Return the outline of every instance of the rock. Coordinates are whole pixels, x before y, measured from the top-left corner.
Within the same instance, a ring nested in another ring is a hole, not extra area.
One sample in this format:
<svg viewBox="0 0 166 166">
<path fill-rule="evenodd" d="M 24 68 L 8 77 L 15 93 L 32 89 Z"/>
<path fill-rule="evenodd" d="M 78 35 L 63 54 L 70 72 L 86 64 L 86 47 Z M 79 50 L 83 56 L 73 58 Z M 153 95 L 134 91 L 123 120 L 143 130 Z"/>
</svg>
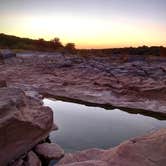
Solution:
<svg viewBox="0 0 166 166">
<path fill-rule="evenodd" d="M 0 76 L 7 81 L 8 85 L 20 87 L 23 85 L 34 87 L 35 91 L 37 91 L 41 94 L 47 94 L 48 96 L 55 97 L 60 96 L 78 100 L 87 103 L 99 104 L 102 106 L 111 106 L 135 113 L 139 113 L 153 116 L 160 118 L 166 117 L 166 72 L 165 68 L 166 64 L 166 58 L 156 57 L 154 61 L 148 58 L 140 60 L 140 57 L 133 56 L 126 62 L 122 62 L 123 55 L 116 56 L 116 61 L 108 55 L 98 57 L 96 54 L 90 56 L 86 56 L 86 58 L 79 56 L 70 56 L 60 57 L 53 53 L 41 52 L 36 54 L 32 51 L 32 56 L 16 57 L 6 61 L 4 65 L 0 65 Z M 32 90 L 30 95 L 37 96 Z M 37 54 L 41 55 L 43 56 L 37 56 Z M 19 53 L 23 55 L 25 53 Z"/>
<path fill-rule="evenodd" d="M 56 159 L 54 160 L 60 159 L 63 155 L 64 157 L 64 150 L 58 145 L 54 143 L 41 143 L 43 144 L 39 144 L 35 147 L 35 151 L 38 155 L 47 160 L 49 160 Z"/>
<path fill-rule="evenodd" d="M 16 57 L 16 52 L 15 54 L 12 50 L 8 49 L 1 49 L 0 52 L 3 58 L 4 59 L 14 57 Z"/>
<path fill-rule="evenodd" d="M 4 80 L 0 80 L 0 88 L 5 87 L 7 87 L 6 81 Z"/>
<path fill-rule="evenodd" d="M 62 166 L 109 166 L 106 162 L 97 160 L 89 160 L 91 161 L 77 162 L 69 164 L 65 164 Z"/>
<path fill-rule="evenodd" d="M 25 166 L 41 166 L 42 165 L 41 162 L 36 154 L 32 151 L 30 151 L 27 155 L 26 161 L 24 163 Z"/>
<path fill-rule="evenodd" d="M 92 149 L 87 150 L 73 153 L 66 154 L 64 158 L 63 157 L 57 165 L 58 166 L 74 166 L 79 165 L 79 162 L 83 163 L 91 161 L 98 160 L 102 161 L 108 164 L 108 166 L 161 166 L 165 166 L 166 160 L 166 128 L 164 128 L 152 133 L 148 134 L 144 136 L 135 138 L 124 142 L 118 146 L 114 148 L 106 150 Z"/>
<path fill-rule="evenodd" d="M 0 164 L 1 166 L 5 166 L 13 160 L 17 159 L 19 156 L 27 152 L 39 142 L 47 137 L 52 128 L 53 120 L 53 114 L 51 110 L 47 107 L 43 107 L 42 105 L 38 104 L 33 105 L 33 103 L 29 104 L 29 100 L 28 98 L 22 90 L 15 88 L 0 88 Z"/>
<path fill-rule="evenodd" d="M 3 56 L 0 51 L 0 65 L 4 64 L 4 61 Z"/>
<path fill-rule="evenodd" d="M 23 159 L 19 159 L 15 161 L 8 166 L 23 166 L 24 163 Z"/>
</svg>

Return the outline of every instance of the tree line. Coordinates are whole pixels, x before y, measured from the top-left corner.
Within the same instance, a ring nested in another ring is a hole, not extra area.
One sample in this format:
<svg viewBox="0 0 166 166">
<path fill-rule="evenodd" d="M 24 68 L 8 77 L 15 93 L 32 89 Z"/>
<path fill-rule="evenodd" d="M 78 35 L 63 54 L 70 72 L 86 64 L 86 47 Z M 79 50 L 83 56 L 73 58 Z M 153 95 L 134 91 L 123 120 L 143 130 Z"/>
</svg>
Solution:
<svg viewBox="0 0 166 166">
<path fill-rule="evenodd" d="M 68 43 L 65 45 L 62 44 L 59 38 L 56 37 L 49 41 L 47 41 L 41 38 L 36 40 L 35 39 L 23 38 L 18 37 L 10 35 L 2 34 L 0 34 L 0 48 L 18 49 L 32 50 L 43 51 L 65 51 L 74 52 L 76 50 L 75 45 L 74 43 Z"/>
</svg>

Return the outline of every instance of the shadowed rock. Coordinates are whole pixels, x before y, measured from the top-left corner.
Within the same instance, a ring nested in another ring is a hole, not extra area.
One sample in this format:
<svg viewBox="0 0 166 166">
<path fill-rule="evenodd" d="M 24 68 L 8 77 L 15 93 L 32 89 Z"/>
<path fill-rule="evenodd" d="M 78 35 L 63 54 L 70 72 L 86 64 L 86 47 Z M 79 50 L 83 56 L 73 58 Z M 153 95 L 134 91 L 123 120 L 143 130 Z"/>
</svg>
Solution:
<svg viewBox="0 0 166 166">
<path fill-rule="evenodd" d="M 6 81 L 4 80 L 0 80 L 0 88 L 5 87 L 7 87 Z"/>
<path fill-rule="evenodd" d="M 42 140 L 47 137 L 52 128 L 53 121 L 53 117 L 52 112 L 48 107 L 44 107 L 39 104 L 38 104 L 33 105 L 32 100 L 30 105 L 28 97 L 24 94 L 24 92 L 19 89 L 15 88 L 1 88 L 0 91 L 0 165 L 2 166 L 6 166 L 10 161 L 15 159 L 17 158 L 28 151 L 35 145 Z"/>
<path fill-rule="evenodd" d="M 1 48 L 0 53 L 4 60 L 5 59 L 13 57 L 16 57 L 16 52 L 15 54 L 12 50 L 8 49 L 2 49 Z"/>
<path fill-rule="evenodd" d="M 54 159 L 56 160 L 62 157 L 63 155 L 64 157 L 64 150 L 58 145 L 54 143 L 41 143 L 43 144 L 39 144 L 35 147 L 35 151 L 38 155 L 47 160 L 51 160 Z"/>
<path fill-rule="evenodd" d="M 32 151 L 30 151 L 27 156 L 27 158 L 25 162 L 24 163 L 25 166 L 41 166 L 41 162 L 36 154 Z"/>
</svg>

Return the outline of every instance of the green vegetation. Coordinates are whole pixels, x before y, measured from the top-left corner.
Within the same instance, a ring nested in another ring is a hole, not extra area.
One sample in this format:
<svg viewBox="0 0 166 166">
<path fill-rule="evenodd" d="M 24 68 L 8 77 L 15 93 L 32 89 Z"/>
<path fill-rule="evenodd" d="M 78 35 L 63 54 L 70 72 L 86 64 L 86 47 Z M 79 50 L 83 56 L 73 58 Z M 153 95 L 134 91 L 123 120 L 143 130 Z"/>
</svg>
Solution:
<svg viewBox="0 0 166 166">
<path fill-rule="evenodd" d="M 60 41 L 60 39 L 59 38 L 55 38 L 49 41 L 47 41 L 43 39 L 42 38 L 37 40 L 26 38 L 22 38 L 14 36 L 4 34 L 0 34 L 0 48 L 7 48 L 14 49 L 19 51 L 20 50 L 29 50 L 46 51 L 61 51 L 65 50 L 69 52 L 71 51 L 71 52 L 75 51 L 75 44 L 73 43 L 69 43 L 64 46 L 63 45 Z"/>
<path fill-rule="evenodd" d="M 143 46 L 135 48 L 133 47 L 119 48 L 99 49 L 82 49 L 76 50 L 75 45 L 74 43 L 68 43 L 65 45 L 64 45 L 61 43 L 59 38 L 53 38 L 52 40 L 48 41 L 47 41 L 43 39 L 42 38 L 37 40 L 26 38 L 22 38 L 14 36 L 4 34 L 0 34 L 0 48 L 7 48 L 16 50 L 17 52 L 25 50 L 46 51 L 56 51 L 64 53 L 62 54 L 68 53 L 72 53 L 72 54 L 77 52 L 80 55 L 87 55 L 85 56 L 92 55 L 98 55 L 102 56 L 113 55 L 120 55 L 124 56 L 131 55 L 138 55 L 145 56 L 149 55 L 156 56 L 166 56 L 166 48 L 161 46 L 152 46 L 154 47 Z"/>
</svg>

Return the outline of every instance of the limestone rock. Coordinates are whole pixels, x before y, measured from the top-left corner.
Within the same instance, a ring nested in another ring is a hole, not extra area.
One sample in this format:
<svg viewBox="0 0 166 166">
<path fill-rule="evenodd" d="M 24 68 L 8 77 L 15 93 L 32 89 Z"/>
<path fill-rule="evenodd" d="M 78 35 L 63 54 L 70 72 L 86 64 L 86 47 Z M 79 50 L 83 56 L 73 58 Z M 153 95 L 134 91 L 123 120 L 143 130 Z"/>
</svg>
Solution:
<svg viewBox="0 0 166 166">
<path fill-rule="evenodd" d="M 141 137 L 139 137 L 126 141 L 118 146 L 114 148 L 106 150 L 92 149 L 87 150 L 78 152 L 71 154 L 73 153 L 66 154 L 64 158 L 62 158 L 57 166 L 75 166 L 79 165 L 79 162 L 83 163 L 91 161 L 98 160 L 105 162 L 110 166 L 165 166 L 166 160 L 166 128 L 157 131 Z"/>
<path fill-rule="evenodd" d="M 12 57 L 16 57 L 16 52 L 15 54 L 12 50 L 8 49 L 1 49 L 0 52 L 2 56 L 4 59 Z"/>
<path fill-rule="evenodd" d="M 65 164 L 62 166 L 109 166 L 106 162 L 98 160 L 90 160 L 90 161 L 76 162 L 69 164 Z"/>
<path fill-rule="evenodd" d="M 64 157 L 64 150 L 58 145 L 54 143 L 41 143 L 43 144 L 38 144 L 35 148 L 36 153 L 43 158 L 48 160 L 55 159 L 55 160 L 60 159 L 63 155 Z"/>
<path fill-rule="evenodd" d="M 8 166 L 23 166 L 24 162 L 24 160 L 23 159 L 19 159 L 15 161 Z"/>
<path fill-rule="evenodd" d="M 28 151 L 33 147 L 39 142 L 48 136 L 48 135 L 52 128 L 53 120 L 53 114 L 51 110 L 47 107 L 44 107 L 39 104 L 37 105 L 38 104 L 33 105 L 32 102 L 29 105 L 29 101 L 24 92 L 19 89 L 15 88 L 0 88 L 0 165 L 3 166 L 7 165 L 10 161 L 15 159 L 17 158 Z"/>
<path fill-rule="evenodd" d="M 27 159 L 24 164 L 26 166 L 41 166 L 41 162 L 36 154 L 32 151 L 30 151 L 27 155 Z"/>
</svg>

